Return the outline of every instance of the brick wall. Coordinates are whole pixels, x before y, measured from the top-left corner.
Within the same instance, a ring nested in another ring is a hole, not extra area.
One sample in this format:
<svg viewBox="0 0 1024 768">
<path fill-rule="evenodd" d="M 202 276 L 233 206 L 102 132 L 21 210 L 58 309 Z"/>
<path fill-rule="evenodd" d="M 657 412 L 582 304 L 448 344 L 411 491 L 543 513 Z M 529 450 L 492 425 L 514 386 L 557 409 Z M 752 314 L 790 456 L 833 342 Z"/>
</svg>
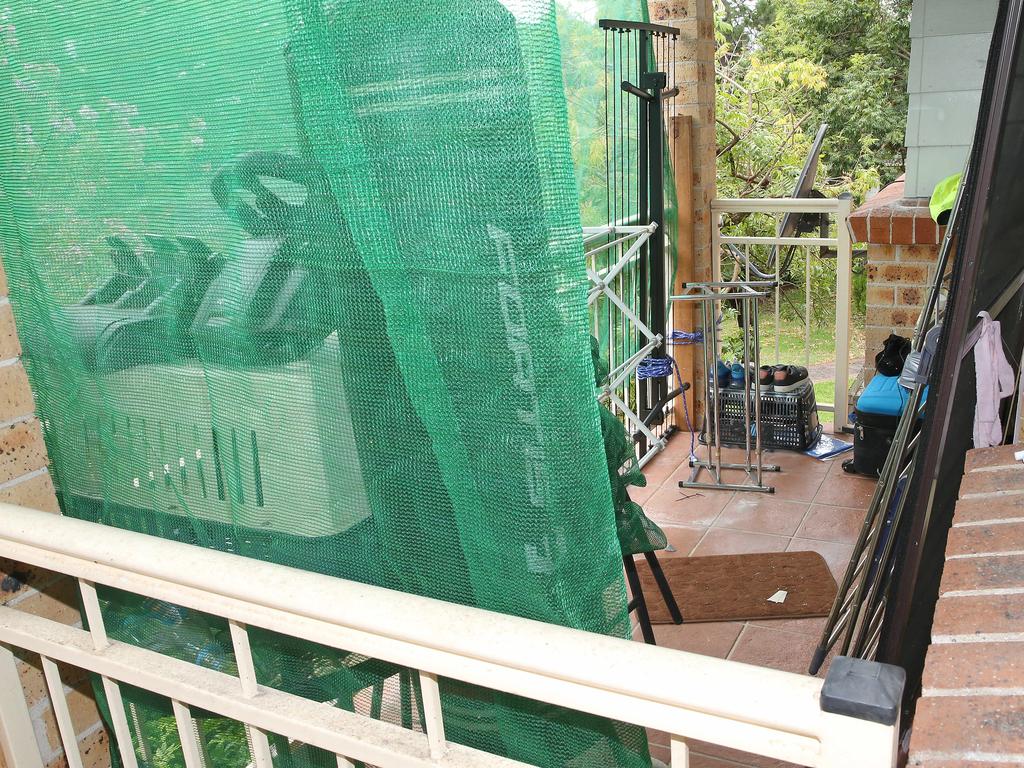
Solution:
<svg viewBox="0 0 1024 768">
<path fill-rule="evenodd" d="M 980 449 L 969 452 L 947 546 L 946 557 L 924 673 L 922 696 L 917 705 L 910 746 L 909 765 L 931 768 L 1018 765 L 1024 762 L 1024 464 L 1013 461 L 1013 453 L 1024 445 Z"/>
<path fill-rule="evenodd" d="M 673 116 L 688 116 L 690 140 L 688 163 L 691 179 L 677 178 L 681 210 L 679 218 L 685 217 L 692 236 L 680 243 L 677 281 L 707 281 L 713 279 L 712 229 L 711 202 L 716 196 L 715 60 L 714 13 L 712 0 L 647 0 L 651 22 L 675 27 L 681 31 L 676 47 L 675 74 L 680 93 L 674 100 Z M 691 330 L 696 328 L 697 318 L 695 305 L 689 303 L 672 307 L 674 327 Z M 690 382 L 701 382 L 704 376 L 701 355 L 693 353 L 681 366 Z M 703 387 L 695 386 L 692 391 L 692 419 L 699 419 Z"/>
<path fill-rule="evenodd" d="M 874 374 L 874 357 L 891 332 L 910 338 L 933 281 L 942 231 L 931 218 L 925 198 L 903 198 L 904 182 L 900 179 L 887 187 L 851 215 L 851 225 L 855 241 L 867 244 L 867 308 L 865 324 L 865 382 Z"/>
<path fill-rule="evenodd" d="M 4 273 L 0 266 L 0 501 L 52 512 L 59 513 L 39 424 L 34 415 L 34 402 L 23 365 Z M 0 604 L 73 625 L 80 625 L 76 587 L 72 581 L 56 574 L 0 558 Z M 110 764 L 107 740 L 87 677 L 77 670 L 61 666 L 61 673 L 85 768 L 104 768 Z M 31 654 L 19 655 L 18 671 L 26 696 L 44 763 L 49 768 L 63 768 L 67 765 L 38 657 Z M 4 768 L 4 757 L 0 749 L 0 768 Z"/>
<path fill-rule="evenodd" d="M 680 92 L 674 101 L 674 115 L 690 115 L 693 147 L 692 161 L 693 219 L 694 237 L 692 259 L 697 280 L 711 280 L 711 226 L 710 205 L 716 194 L 715 62 L 714 17 L 712 0 L 648 0 L 651 22 L 673 26 L 681 30 L 676 49 L 676 77 Z"/>
</svg>

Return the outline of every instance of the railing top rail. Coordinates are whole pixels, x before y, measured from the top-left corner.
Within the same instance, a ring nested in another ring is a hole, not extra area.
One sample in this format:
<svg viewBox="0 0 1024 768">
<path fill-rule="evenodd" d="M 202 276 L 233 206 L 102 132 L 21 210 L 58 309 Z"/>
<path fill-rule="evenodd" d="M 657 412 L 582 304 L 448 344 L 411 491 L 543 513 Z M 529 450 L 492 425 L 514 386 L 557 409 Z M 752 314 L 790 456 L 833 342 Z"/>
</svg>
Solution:
<svg viewBox="0 0 1024 768">
<path fill-rule="evenodd" d="M 718 239 L 721 244 L 746 245 L 772 245 L 787 246 L 824 247 L 837 246 L 839 238 L 801 237 L 757 236 L 723 236 Z"/>
<path fill-rule="evenodd" d="M 844 198 L 718 198 L 711 201 L 711 211 L 718 213 L 754 213 L 758 212 L 773 213 L 832 213 L 849 212 L 852 208 L 852 200 Z"/>
<path fill-rule="evenodd" d="M 638 703 L 634 723 L 664 723 L 663 717 L 643 714 L 666 706 L 816 740 L 821 731 L 820 679 L 588 633 L 585 654 L 581 654 L 580 631 L 376 587 L 56 515 L 0 503 L 0 555 L 81 578 L 211 612 L 221 616 L 314 641 L 400 663 L 410 661 L 396 650 L 405 645 L 417 648 L 417 668 L 509 691 L 514 672 L 529 676 L 532 686 L 547 680 L 583 686 L 595 693 L 593 709 L 600 709 L 601 695 L 626 696 Z M 586 698 L 576 708 L 588 710 Z"/>
</svg>

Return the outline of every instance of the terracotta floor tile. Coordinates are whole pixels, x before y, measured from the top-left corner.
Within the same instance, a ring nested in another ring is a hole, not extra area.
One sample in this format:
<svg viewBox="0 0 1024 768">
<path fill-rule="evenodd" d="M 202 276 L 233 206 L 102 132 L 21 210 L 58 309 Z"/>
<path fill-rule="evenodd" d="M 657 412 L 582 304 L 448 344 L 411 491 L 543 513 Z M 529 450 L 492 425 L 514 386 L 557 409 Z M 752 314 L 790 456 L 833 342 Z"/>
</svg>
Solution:
<svg viewBox="0 0 1024 768">
<path fill-rule="evenodd" d="M 765 473 L 765 482 L 775 488 L 774 496 L 781 499 L 806 502 L 810 502 L 815 496 L 827 476 L 816 472 L 798 471 L 788 471 L 784 469 L 781 473 Z"/>
<path fill-rule="evenodd" d="M 671 557 L 688 556 L 708 529 L 706 527 L 692 526 L 663 525 L 662 528 L 668 538 L 669 544 L 675 551 L 664 550 L 657 553 L 658 557 Z"/>
<path fill-rule="evenodd" d="M 745 768 L 751 764 L 737 763 L 702 754 L 691 752 L 689 758 L 688 768 Z"/>
<path fill-rule="evenodd" d="M 648 481 L 648 485 L 642 487 L 634 486 L 630 486 L 628 490 L 630 498 L 634 501 L 642 505 L 646 503 L 654 493 L 658 491 L 662 484 Z"/>
<path fill-rule="evenodd" d="M 831 663 L 838 654 L 838 648 L 834 646 L 827 654 L 818 672 L 815 676 L 823 680 L 827 675 Z"/>
<path fill-rule="evenodd" d="M 772 495 L 739 492 L 725 507 L 714 524 L 714 528 L 726 528 L 761 533 L 791 536 L 797 531 L 809 508 L 809 504 L 776 498 Z"/>
<path fill-rule="evenodd" d="M 689 760 L 689 768 L 791 768 L 792 764 L 731 749 L 694 739 L 688 741 L 690 749 Z M 669 762 L 669 734 L 651 729 L 647 729 L 651 756 L 668 766 Z"/>
<path fill-rule="evenodd" d="M 820 553 L 825 560 L 838 584 L 841 580 L 846 569 L 853 551 L 853 544 L 821 541 L 809 539 L 794 538 L 790 541 L 787 551 L 814 551 Z"/>
<path fill-rule="evenodd" d="M 786 537 L 724 529 L 711 528 L 693 551 L 693 556 L 710 555 L 778 552 L 785 551 L 790 539 Z"/>
<path fill-rule="evenodd" d="M 721 473 L 721 482 L 736 485 L 755 485 L 754 477 L 742 470 L 730 469 L 723 469 Z M 709 470 L 703 470 L 696 478 L 696 482 L 705 483 L 711 483 L 713 478 Z M 690 479 L 692 472 L 687 466 L 687 473 L 679 472 L 670 479 L 674 481 Z M 711 493 L 732 493 L 736 491 L 718 490 L 710 488 L 691 489 Z M 772 476 L 771 473 L 763 473 L 763 481 L 767 486 Z"/>
<path fill-rule="evenodd" d="M 762 626 L 746 625 L 728 659 L 732 660 L 806 675 L 817 641 L 815 637 Z"/>
<path fill-rule="evenodd" d="M 688 768 L 775 768 L 786 764 L 778 763 L 757 763 L 758 758 L 754 756 L 744 756 L 756 762 L 736 762 L 695 752 L 691 750 L 689 756 Z M 668 747 L 659 746 L 652 749 L 652 756 L 668 765 L 668 756 L 670 752 Z M 662 754 L 666 757 L 658 757 Z M 658 750 L 657 755 L 654 749 Z"/>
<path fill-rule="evenodd" d="M 824 477 L 828 472 L 828 464 L 799 452 L 789 451 L 774 451 L 764 453 L 764 464 L 776 464 L 780 466 L 787 472 L 810 474 Z"/>
<path fill-rule="evenodd" d="M 722 446 L 722 458 L 723 462 L 736 462 L 741 460 L 743 453 L 743 449 L 734 447 Z M 715 450 L 714 446 L 708 446 L 698 443 L 696 451 L 697 456 L 701 459 L 708 460 Z"/>
<path fill-rule="evenodd" d="M 653 458 L 642 470 L 648 481 L 648 487 L 657 487 L 662 483 L 672 474 L 676 472 L 681 464 L 687 460 L 686 456 L 679 456 L 671 454 L 662 453 Z M 675 441 L 670 441 L 669 446 L 673 445 Z"/>
<path fill-rule="evenodd" d="M 713 622 L 676 625 L 654 625 L 655 638 L 658 646 L 726 659 L 744 626 L 738 622 Z"/>
<path fill-rule="evenodd" d="M 842 506 L 866 509 L 876 486 L 876 481 L 869 478 L 844 474 L 840 475 L 831 474 L 826 477 L 814 499 L 814 503 L 835 506 Z"/>
<path fill-rule="evenodd" d="M 677 460 L 683 460 L 689 457 L 691 441 L 690 440 L 690 434 L 684 430 L 676 433 L 670 438 L 667 445 L 658 455 L 659 457 L 664 456 L 672 457 Z M 694 444 L 695 448 L 699 451 L 700 447 L 699 439 L 695 439 Z"/>
<path fill-rule="evenodd" d="M 796 768 L 792 764 L 779 760 L 755 755 L 697 740 L 689 741 L 691 761 L 689 765 L 705 766 L 709 768 L 733 768 L 737 766 L 760 768 Z M 695 762 L 698 758 L 702 762 Z"/>
<path fill-rule="evenodd" d="M 823 463 L 828 466 L 828 474 L 831 476 L 845 476 L 851 474 L 846 472 L 842 467 L 843 463 L 853 457 L 853 451 L 848 451 Z M 845 438 L 852 442 L 854 436 L 850 435 Z"/>
<path fill-rule="evenodd" d="M 659 523 L 709 526 L 713 522 L 731 498 L 733 492 L 710 490 L 688 489 L 679 488 L 677 484 L 670 479 L 643 504 L 645 510 L 652 519 Z"/>
<path fill-rule="evenodd" d="M 664 481 L 671 474 L 677 471 L 681 465 L 689 461 L 689 440 L 685 432 L 673 436 L 669 441 L 666 447 L 649 461 L 642 470 L 648 480 L 654 484 L 658 484 Z"/>
<path fill-rule="evenodd" d="M 818 618 L 796 619 L 774 619 L 756 620 L 748 622 L 751 626 L 782 630 L 810 636 L 816 639 L 820 637 L 827 621 L 826 617 Z"/>
<path fill-rule="evenodd" d="M 808 513 L 796 533 L 797 537 L 854 544 L 861 530 L 865 515 L 865 510 L 812 504 Z"/>
<path fill-rule="evenodd" d="M 653 768 L 669 768 L 671 761 L 670 750 L 668 746 L 649 742 L 649 747 Z"/>
<path fill-rule="evenodd" d="M 674 435 L 667 449 L 644 468 L 650 484 L 646 489 L 633 488 L 630 495 L 641 503 L 652 519 L 662 525 L 675 552 L 660 552 L 659 557 L 672 557 L 783 551 L 817 551 L 823 556 L 838 581 L 845 571 L 862 518 L 873 488 L 872 480 L 843 474 L 840 461 L 821 462 L 794 452 L 765 452 L 764 462 L 782 465 L 783 472 L 765 474 L 766 482 L 777 487 L 774 495 L 699 489 L 679 489 L 677 482 L 689 478 L 689 439 L 686 433 Z M 730 653 L 734 660 L 804 673 L 826 620 L 820 618 L 655 626 L 658 645 L 720 657 Z M 788 764 L 698 742 L 691 742 L 691 765 L 699 768 L 788 768 Z M 652 733 L 652 756 L 668 760 L 667 736 Z M 742 460 L 742 450 L 724 449 L 723 461 Z M 727 471 L 724 479 L 734 483 L 744 478 L 741 472 Z M 700 447 L 701 456 L 707 456 L 707 447 Z"/>
</svg>

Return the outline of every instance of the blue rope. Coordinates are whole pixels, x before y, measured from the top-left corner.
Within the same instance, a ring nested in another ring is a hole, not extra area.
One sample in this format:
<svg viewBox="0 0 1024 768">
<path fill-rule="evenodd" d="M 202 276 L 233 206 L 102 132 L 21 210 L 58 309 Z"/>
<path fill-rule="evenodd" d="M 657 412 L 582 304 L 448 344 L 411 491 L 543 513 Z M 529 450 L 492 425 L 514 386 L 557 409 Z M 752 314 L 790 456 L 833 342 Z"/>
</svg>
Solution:
<svg viewBox="0 0 1024 768">
<path fill-rule="evenodd" d="M 678 377 L 674 359 L 670 357 L 648 357 L 640 362 L 637 368 L 637 379 L 644 380 L 654 378 L 663 378 L 669 376 L 675 371 Z"/>
<path fill-rule="evenodd" d="M 693 332 L 677 330 L 671 333 L 667 343 L 670 345 L 684 345 L 703 344 L 704 338 L 703 332 L 699 330 Z"/>
<path fill-rule="evenodd" d="M 648 357 L 641 361 L 637 368 L 637 379 L 642 380 L 654 378 L 662 378 L 670 376 L 674 373 L 677 381 L 677 388 L 682 389 L 683 384 L 678 366 L 672 357 Z M 688 409 L 687 400 L 683 392 L 682 400 L 685 421 L 691 436 L 690 456 L 695 458 L 695 436 Z M 688 334 L 684 331 L 677 331 L 672 334 L 674 338 L 678 334 Z M 699 331 L 689 336 L 700 335 L 702 341 L 702 335 Z M 677 343 L 698 343 L 693 341 Z"/>
</svg>

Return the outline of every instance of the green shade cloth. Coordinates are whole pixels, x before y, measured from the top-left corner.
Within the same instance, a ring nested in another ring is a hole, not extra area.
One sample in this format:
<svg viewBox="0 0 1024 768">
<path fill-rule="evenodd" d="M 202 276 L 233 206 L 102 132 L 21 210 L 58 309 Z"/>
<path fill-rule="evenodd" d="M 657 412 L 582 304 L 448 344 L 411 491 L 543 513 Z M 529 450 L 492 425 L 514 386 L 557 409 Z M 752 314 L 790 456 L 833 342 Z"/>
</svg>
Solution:
<svg viewBox="0 0 1024 768">
<path fill-rule="evenodd" d="M 62 509 L 71 516 L 422 595 L 618 636 L 629 632 L 614 506 L 590 361 L 578 183 L 574 169 L 554 5 L 544 0 L 298 0 L 157 2 L 153 0 L 12 0 L 5 8 L 5 54 L 0 66 L 0 244 Z M 650 762 L 643 730 L 446 680 L 441 683 L 448 738 L 537 765 L 644 766 Z M 261 683 L 413 726 L 419 698 L 406 669 L 254 630 L 252 647 Z M 229 672 L 234 664 L 222 621 L 103 589 L 104 612 L 113 637 Z M 132 690 L 126 694 L 143 768 L 183 765 L 166 701 Z M 203 730 L 219 765 L 244 766 L 251 759 L 237 724 L 203 715 Z M 271 740 L 278 765 L 334 765 L 334 757 L 279 739 Z"/>
<path fill-rule="evenodd" d="M 623 424 L 605 405 L 600 404 L 601 428 L 615 513 L 618 538 L 623 555 L 632 555 L 664 549 L 668 544 L 667 538 L 661 528 L 646 516 L 641 506 L 630 498 L 629 486 L 645 487 L 647 482 L 637 459 L 635 446 Z M 601 387 L 609 374 L 608 364 L 601 357 L 599 339 L 591 336 L 591 352 L 596 386 Z"/>
</svg>

